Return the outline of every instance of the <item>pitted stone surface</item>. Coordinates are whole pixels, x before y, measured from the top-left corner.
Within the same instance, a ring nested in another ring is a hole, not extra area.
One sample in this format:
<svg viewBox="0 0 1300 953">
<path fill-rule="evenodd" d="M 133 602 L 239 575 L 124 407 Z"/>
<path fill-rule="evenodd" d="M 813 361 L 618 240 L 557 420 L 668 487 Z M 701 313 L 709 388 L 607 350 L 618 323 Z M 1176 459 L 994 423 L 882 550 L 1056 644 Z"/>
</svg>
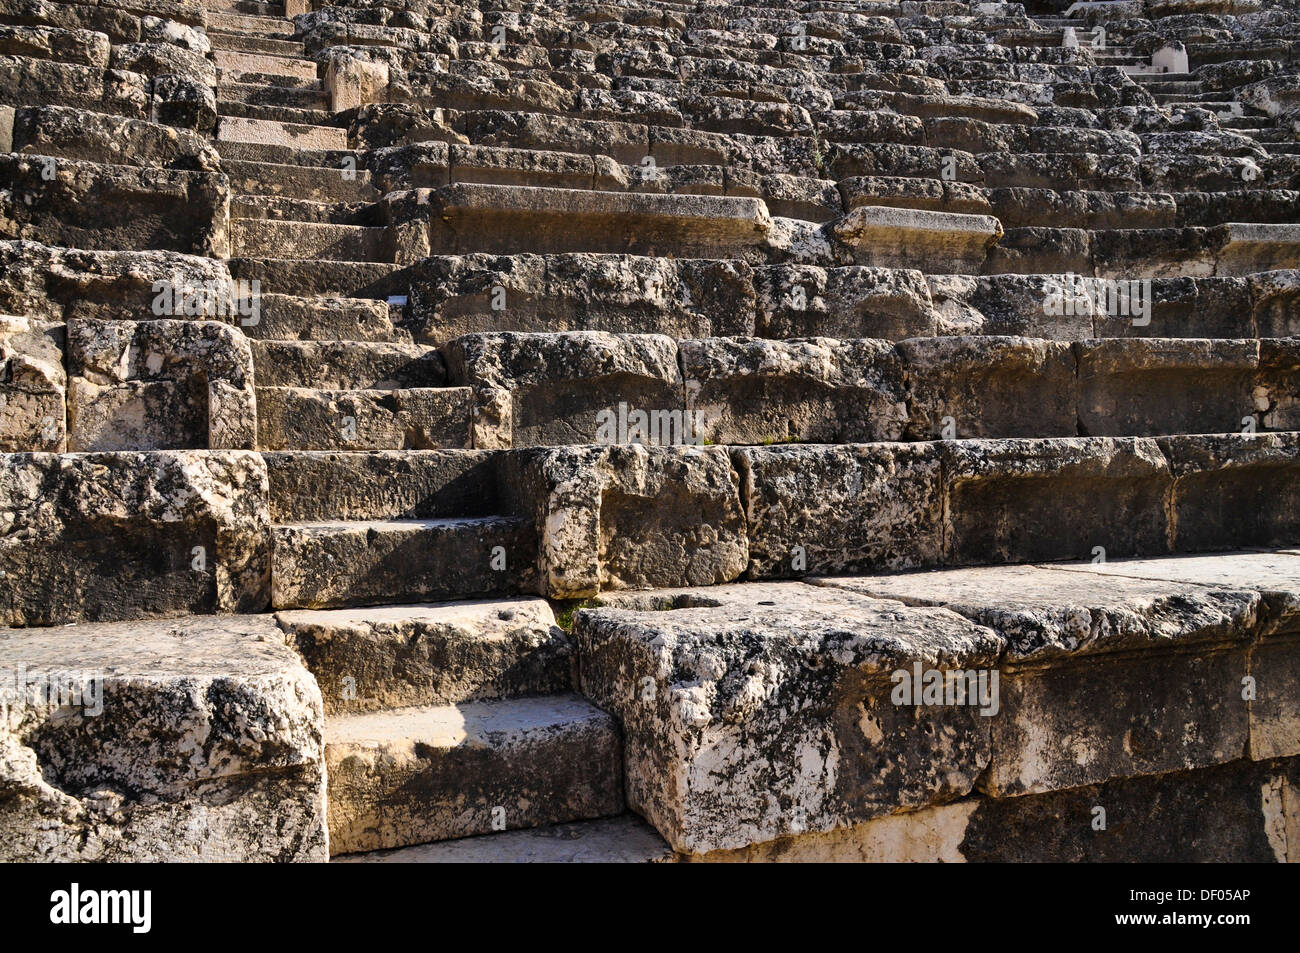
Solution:
<svg viewBox="0 0 1300 953">
<path fill-rule="evenodd" d="M 322 861 L 326 856 L 323 714 L 319 690 L 268 616 L 212 616 L 149 622 L 94 623 L 53 628 L 0 630 L 0 683 L 4 690 L 4 722 L 0 729 L 0 786 L 7 791 L 0 817 L 5 860 L 82 861 Z"/>
</svg>

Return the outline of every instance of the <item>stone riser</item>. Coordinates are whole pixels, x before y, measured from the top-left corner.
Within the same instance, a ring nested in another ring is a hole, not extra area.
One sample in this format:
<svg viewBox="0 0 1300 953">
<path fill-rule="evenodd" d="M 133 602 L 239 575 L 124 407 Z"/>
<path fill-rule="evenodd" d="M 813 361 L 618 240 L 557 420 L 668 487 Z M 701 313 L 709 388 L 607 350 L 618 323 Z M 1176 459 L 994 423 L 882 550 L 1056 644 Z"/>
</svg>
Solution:
<svg viewBox="0 0 1300 953">
<path fill-rule="evenodd" d="M 274 527 L 270 570 L 271 606 L 276 609 L 357 606 L 495 596 L 528 592 L 535 589 L 536 531 L 522 519 L 505 517 L 461 518 L 285 524 Z"/>
<path fill-rule="evenodd" d="M 325 727 L 325 759 L 329 780 L 330 851 L 336 855 L 614 814 L 623 809 L 618 735 L 609 716 L 572 695 L 501 702 L 483 702 L 440 708 L 411 708 L 382 713 L 334 718 Z"/>
</svg>

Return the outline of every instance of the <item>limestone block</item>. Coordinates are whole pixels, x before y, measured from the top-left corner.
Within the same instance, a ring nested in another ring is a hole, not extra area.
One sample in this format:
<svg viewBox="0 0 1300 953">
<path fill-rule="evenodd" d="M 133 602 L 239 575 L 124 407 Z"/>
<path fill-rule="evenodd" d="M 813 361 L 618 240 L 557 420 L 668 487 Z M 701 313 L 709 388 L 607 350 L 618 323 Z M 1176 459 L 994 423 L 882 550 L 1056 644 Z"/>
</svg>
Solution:
<svg viewBox="0 0 1300 953">
<path fill-rule="evenodd" d="M 1158 441 L 1174 480 L 1171 507 L 1172 549 L 1182 552 L 1225 550 L 1254 546 L 1290 545 L 1300 531 L 1300 486 L 1296 480 L 1300 441 L 1294 433 L 1252 434 L 1182 435 L 1159 437 Z"/>
<path fill-rule="evenodd" d="M 181 449 L 252 449 L 256 444 L 256 404 L 252 378 L 252 356 L 243 334 L 231 325 L 214 321 L 111 321 L 78 319 L 69 323 L 69 446 L 75 451 Z"/>
<path fill-rule="evenodd" d="M 279 612 L 277 619 L 288 640 L 304 658 L 321 688 L 327 712 L 379 710 L 529 695 L 560 694 L 573 691 L 571 665 L 576 663 L 568 636 L 556 624 L 550 605 L 541 598 L 517 598 L 393 607 L 389 606 L 328 611 L 306 610 Z"/>
<path fill-rule="evenodd" d="M 679 259 L 581 254 L 538 255 L 521 254 L 506 256 L 475 255 L 435 257 L 413 265 L 409 310 L 417 336 L 432 343 L 442 343 L 464 333 L 499 331 L 605 331 L 617 334 L 656 332 L 678 338 L 752 334 L 754 327 L 753 270 L 742 261 L 713 259 Z"/>
<path fill-rule="evenodd" d="M 948 261 L 953 272 L 977 273 L 983 266 L 990 248 L 1002 235 L 1002 228 L 996 219 L 988 216 L 871 206 L 863 206 L 853 210 L 833 226 L 836 239 L 848 248 L 855 261 L 859 264 L 897 268 L 924 267 L 929 261 Z"/>
<path fill-rule="evenodd" d="M 340 112 L 370 103 L 386 101 L 390 76 L 389 64 L 381 60 L 364 59 L 350 54 L 332 55 L 326 60 L 324 87 L 329 99 L 331 112 Z"/>
<path fill-rule="evenodd" d="M 61 452 L 66 447 L 66 378 L 63 359 L 64 328 L 58 323 L 0 314 L 0 452 L 47 451 Z"/>
<path fill-rule="evenodd" d="M 1295 862 L 1300 765 L 1295 759 L 1264 765 L 1241 762 L 1184 772 L 1125 779 L 1063 791 L 1012 798 L 975 798 L 878 819 L 827 833 L 787 837 L 742 849 L 681 858 L 706 862 L 911 862 L 915 863 L 1014 862 L 1179 862 Z M 1104 811 L 1105 829 L 1096 829 L 1099 808 Z"/>
<path fill-rule="evenodd" d="M 580 611 L 575 625 L 584 693 L 620 718 L 624 734 L 625 768 L 629 805 L 650 820 L 676 850 L 693 853 L 740 847 L 793 833 L 822 832 L 869 818 L 946 801 L 968 794 L 989 761 L 990 718 L 973 705 L 899 704 L 894 696 L 896 670 L 976 670 L 993 664 L 1002 645 L 997 635 L 946 610 L 918 608 L 794 583 L 735 586 L 614 598 L 609 607 Z"/>
<path fill-rule="evenodd" d="M 92 251 L 52 247 L 33 242 L 0 241 L 0 311 L 62 322 L 75 319 L 137 319 L 156 314 L 155 307 L 161 302 L 159 287 L 171 288 L 170 304 L 178 302 L 214 303 L 218 292 L 229 293 L 232 286 L 230 273 L 225 264 L 211 259 L 166 252 Z M 167 315 L 220 317 L 216 310 L 173 308 L 163 309 Z"/>
<path fill-rule="evenodd" d="M 506 506 L 533 519 L 539 529 L 539 577 L 543 592 L 553 598 L 593 597 L 599 590 L 671 585 L 708 585 L 736 580 L 745 569 L 750 554 L 735 473 L 723 448 L 622 446 L 517 450 L 503 460 Z"/>
<path fill-rule="evenodd" d="M 897 598 L 911 605 L 942 606 L 996 632 L 1008 645 L 1001 669 L 1000 711 L 991 721 L 993 756 L 980 788 L 997 798 L 1069 788 L 1120 778 L 1185 770 L 1233 761 L 1246 755 L 1250 710 L 1242 696 L 1242 679 L 1250 670 L 1250 647 L 1257 634 L 1262 595 L 1247 588 L 1213 588 L 1052 568 L 1015 566 L 821 580 L 824 584 L 881 598 Z"/>
<path fill-rule="evenodd" d="M 327 861 L 322 705 L 317 685 L 268 617 L 189 617 L 180 621 L 103 623 L 67 628 L 0 629 L 0 788 L 6 792 L 0 814 L 0 857 L 9 862 L 212 862 Z"/>
<path fill-rule="evenodd" d="M 757 579 L 936 565 L 942 558 L 944 532 L 942 471 L 935 445 L 878 443 L 847 446 L 785 446 L 736 448 L 730 452 L 739 475 L 749 539 L 749 576 Z"/>
<path fill-rule="evenodd" d="M 5 456 L 0 492 L 0 621 L 10 625 L 47 625 L 80 620 L 110 620 L 219 611 L 257 611 L 267 606 L 269 587 L 267 476 L 260 455 L 242 451 L 158 451 L 141 453 L 15 454 Z"/>
<path fill-rule="evenodd" d="M 1037 436 L 1072 436 L 1077 434 L 1075 360 L 1070 344 L 1019 337 L 954 336 L 910 339 L 894 346 L 895 358 L 905 374 L 906 432 L 914 439 Z"/>
<path fill-rule="evenodd" d="M 683 387 L 675 340 L 663 335 L 619 335 L 594 332 L 470 334 L 453 340 L 446 348 L 450 381 L 473 388 L 476 400 L 475 447 L 484 448 L 519 446 L 638 442 L 628 426 L 621 435 L 609 426 L 625 405 L 627 412 L 677 414 L 677 427 L 665 436 L 657 427 L 657 436 L 648 433 L 638 441 L 645 444 L 699 442 L 682 438 Z M 508 418 L 501 413 L 508 406 Z"/>
<path fill-rule="evenodd" d="M 773 265 L 754 270 L 758 298 L 757 335 L 770 338 L 820 337 L 849 338 L 866 337 L 892 340 L 933 335 L 938 314 L 922 272 L 855 266 L 824 268 L 807 265 Z"/>
<path fill-rule="evenodd" d="M 1168 553 L 1170 526 L 1166 503 L 1173 482 L 1161 447 L 1151 438 L 1061 438 L 1039 440 L 944 441 L 939 445 L 947 483 L 945 561 L 949 565 L 1058 559 L 1084 560 L 1096 557 L 1099 546 L 1107 557 Z"/>
<path fill-rule="evenodd" d="M 679 341 L 688 408 L 693 413 L 696 430 L 711 442 L 723 444 L 763 444 L 790 440 L 824 443 L 859 442 L 900 439 L 909 415 L 903 398 L 902 374 L 889 343 L 872 339 L 837 341 L 828 338 L 788 341 L 734 338 Z"/>
</svg>

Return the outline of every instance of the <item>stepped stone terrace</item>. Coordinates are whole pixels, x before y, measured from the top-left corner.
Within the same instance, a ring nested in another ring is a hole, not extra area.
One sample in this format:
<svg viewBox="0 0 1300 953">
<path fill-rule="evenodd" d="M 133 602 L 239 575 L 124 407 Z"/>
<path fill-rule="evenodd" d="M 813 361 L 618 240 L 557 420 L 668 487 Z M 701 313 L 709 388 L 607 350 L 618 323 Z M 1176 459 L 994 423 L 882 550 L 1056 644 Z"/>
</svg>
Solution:
<svg viewBox="0 0 1300 953">
<path fill-rule="evenodd" d="M 59 861 L 1300 861 L 1300 3 L 1295 0 L 796 0 L 778 8 L 745 0 L 0 0 L 0 859 Z"/>
</svg>

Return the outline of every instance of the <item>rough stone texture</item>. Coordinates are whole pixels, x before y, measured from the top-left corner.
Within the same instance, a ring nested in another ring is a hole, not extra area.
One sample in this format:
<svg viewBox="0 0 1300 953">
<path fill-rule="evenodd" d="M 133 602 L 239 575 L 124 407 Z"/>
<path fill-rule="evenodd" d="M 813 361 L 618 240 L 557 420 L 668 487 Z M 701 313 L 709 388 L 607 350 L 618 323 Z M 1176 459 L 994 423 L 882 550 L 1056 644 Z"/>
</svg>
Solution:
<svg viewBox="0 0 1300 953">
<path fill-rule="evenodd" d="M 535 587 L 533 566 L 537 549 L 535 527 L 516 517 L 410 520 L 334 521 L 276 526 L 273 536 L 271 604 L 276 608 L 344 606 L 445 599 L 527 591 Z"/>
<path fill-rule="evenodd" d="M 60 452 L 66 449 L 66 376 L 63 364 L 64 328 L 58 323 L 0 314 L 0 452 L 47 451 Z"/>
<path fill-rule="evenodd" d="M 0 311 L 58 321 L 85 318 L 138 320 L 153 313 L 154 302 L 159 298 L 158 282 L 168 282 L 181 292 L 180 298 L 200 299 L 193 292 L 211 287 L 230 288 L 232 275 L 223 263 L 204 258 L 167 252 L 146 252 L 90 251 L 52 247 L 34 242 L 0 241 Z"/>
<path fill-rule="evenodd" d="M 634 333 L 651 329 L 678 337 L 744 334 L 753 332 L 751 271 L 745 263 L 723 260 L 661 259 L 635 256 L 545 255 L 470 256 L 432 258 L 413 266 L 410 313 L 420 338 L 437 344 L 467 333 L 494 331 L 600 331 Z"/>
<path fill-rule="evenodd" d="M 258 446 L 264 450 L 315 449 L 398 449 L 427 450 L 446 448 L 469 448 L 472 438 L 473 408 L 469 388 L 425 388 L 398 390 L 334 390 L 294 387 L 258 387 L 257 392 L 258 416 Z"/>
<path fill-rule="evenodd" d="M 0 620 L 9 625 L 45 625 L 82 620 L 110 620 L 219 611 L 259 611 L 270 599 L 266 468 L 258 454 L 238 451 L 160 451 L 151 453 L 7 454 L 4 459 L 5 480 L 0 481 Z"/>
<path fill-rule="evenodd" d="M 327 726 L 325 755 L 329 785 L 330 851 L 335 854 L 348 853 L 618 813 L 622 807 L 618 738 L 609 716 L 572 695 L 549 698 L 475 703 L 437 708 L 414 708 L 336 719 Z"/>
<path fill-rule="evenodd" d="M 837 341 L 826 339 L 778 341 L 732 338 L 681 341 L 679 345 L 688 406 L 698 416 L 699 436 L 720 444 L 759 444 L 791 440 L 832 443 L 899 439 L 906 425 L 907 411 L 902 395 L 901 374 L 893 350 L 886 342 L 873 340 Z"/>
<path fill-rule="evenodd" d="M 119 321 L 74 320 L 68 323 L 68 389 L 69 449 L 75 451 L 178 449 L 251 449 L 255 448 L 257 411 L 252 380 L 253 364 L 248 344 L 237 327 L 214 321 Z"/>
<path fill-rule="evenodd" d="M 0 688 L 4 717 L 0 727 L 0 858 L 6 861 L 206 861 L 321 861 L 327 858 L 322 704 L 318 688 L 268 617 L 195 617 L 174 621 L 95 624 L 43 629 L 0 630 Z"/>
<path fill-rule="evenodd" d="M 6 157 L 0 164 L 0 235 L 9 239 L 22 239 L 87 249 L 167 250 L 224 258 L 230 249 L 227 227 L 229 196 L 229 181 L 214 173 L 100 164 L 71 159 L 23 155 Z M 52 163 L 53 177 L 46 175 Z"/>
<path fill-rule="evenodd" d="M 423 705 L 446 704 L 519 695 L 561 693 L 572 690 L 570 640 L 557 625 L 549 604 L 542 599 L 515 599 L 328 611 L 279 612 L 277 619 L 290 643 L 301 653 L 320 684 L 328 712 L 367 711 Z"/>
<path fill-rule="evenodd" d="M 1298 845 L 1294 803 L 1300 778 L 1295 760 L 1260 765 L 1240 762 L 1193 771 L 1114 781 L 1060 792 L 1005 799 L 975 798 L 878 819 L 833 832 L 784 838 L 742 850 L 714 852 L 696 859 L 707 862 L 943 862 L 1057 863 L 1068 862 L 1228 863 L 1295 862 Z M 1105 811 L 1106 830 L 1093 829 L 1099 806 Z"/>
<path fill-rule="evenodd" d="M 384 851 L 336 857 L 336 863 L 671 863 L 677 858 L 654 830 L 631 814 L 611 818 L 494 834 Z"/>
<path fill-rule="evenodd" d="M 453 341 L 447 350 L 450 379 L 474 389 L 474 447 L 481 448 L 598 443 L 599 413 L 616 411 L 620 402 L 645 411 L 683 410 L 683 392 L 675 341 L 662 335 L 614 335 L 602 332 L 570 332 L 562 334 L 509 334 L 467 335 Z"/>
<path fill-rule="evenodd" d="M 1247 589 L 1214 589 L 1032 567 L 992 567 L 890 576 L 822 580 L 825 584 L 881 598 L 898 598 L 912 605 L 943 606 L 997 632 L 1008 643 L 1001 678 L 1001 711 L 992 721 L 992 757 L 981 788 L 998 797 L 1068 788 L 1119 778 L 1196 768 L 1233 760 L 1245 755 L 1249 730 L 1248 706 L 1242 696 L 1241 679 L 1251 672 L 1250 651 L 1262 606 L 1261 594 Z"/>
<path fill-rule="evenodd" d="M 749 577 L 754 578 L 787 577 L 813 573 L 862 571 L 871 568 L 899 569 L 937 564 L 943 556 L 943 488 L 940 458 L 933 444 L 872 444 L 840 447 L 783 446 L 732 450 L 733 463 L 739 473 L 749 538 Z M 801 554 L 803 569 L 795 569 Z"/>
<path fill-rule="evenodd" d="M 899 706 L 890 701 L 892 671 L 911 668 L 972 669 L 991 664 L 1001 649 L 1000 637 L 943 609 L 910 609 L 898 603 L 785 582 L 616 598 L 611 607 L 580 611 L 575 627 L 583 692 L 619 717 L 623 727 L 629 805 L 650 820 L 676 850 L 694 853 L 744 846 L 788 834 L 822 831 L 899 810 L 948 801 L 969 793 L 989 761 L 989 720 L 972 707 Z"/>
<path fill-rule="evenodd" d="M 711 584 L 733 581 L 744 571 L 750 553 L 732 463 L 720 448 L 695 447 L 655 448 L 630 446 L 518 451 L 508 458 L 503 492 L 509 505 L 522 512 L 526 506 L 539 531 L 538 578 L 541 592 L 556 599 L 590 597 L 602 589 Z"/>
</svg>

